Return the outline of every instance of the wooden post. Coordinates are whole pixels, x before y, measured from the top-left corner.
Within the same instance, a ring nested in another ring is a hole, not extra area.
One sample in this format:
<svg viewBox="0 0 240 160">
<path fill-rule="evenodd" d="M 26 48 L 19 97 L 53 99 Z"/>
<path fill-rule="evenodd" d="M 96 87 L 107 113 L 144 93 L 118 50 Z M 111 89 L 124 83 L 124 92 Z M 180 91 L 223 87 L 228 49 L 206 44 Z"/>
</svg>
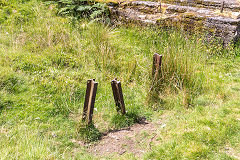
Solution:
<svg viewBox="0 0 240 160">
<path fill-rule="evenodd" d="M 124 99 L 123 100 L 123 95 L 121 86 L 121 82 L 116 80 L 117 79 L 115 79 L 111 81 L 111 84 L 114 98 L 116 106 L 117 106 L 117 111 L 119 111 L 120 110 L 123 115 L 126 113 Z"/>
<path fill-rule="evenodd" d="M 222 1 L 221 6 L 220 13 L 223 13 L 225 2 L 226 1 Z"/>
<path fill-rule="evenodd" d="M 98 84 L 99 83 L 95 82 L 95 79 L 91 79 L 87 81 L 87 86 L 84 105 L 83 111 L 83 115 L 82 120 L 86 122 L 88 125 L 92 123 L 92 118 L 94 107 L 95 100 L 96 94 Z"/>
<path fill-rule="evenodd" d="M 162 13 L 162 4 L 161 0 L 160 1 L 160 13 Z"/>
<path fill-rule="evenodd" d="M 161 69 L 162 61 L 162 55 L 160 55 L 156 53 L 153 55 L 153 62 L 152 75 L 154 79 L 154 81 L 157 77 Z"/>
</svg>

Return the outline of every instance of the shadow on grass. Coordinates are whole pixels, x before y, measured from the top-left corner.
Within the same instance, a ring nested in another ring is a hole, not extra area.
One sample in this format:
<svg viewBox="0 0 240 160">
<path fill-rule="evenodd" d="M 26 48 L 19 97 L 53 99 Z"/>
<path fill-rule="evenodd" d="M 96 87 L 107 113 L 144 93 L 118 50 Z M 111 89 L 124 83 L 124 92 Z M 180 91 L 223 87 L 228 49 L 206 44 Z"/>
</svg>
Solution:
<svg viewBox="0 0 240 160">
<path fill-rule="evenodd" d="M 9 108 L 13 105 L 13 101 L 9 100 L 1 100 L 0 98 L 0 115 L 4 109 L 5 108 Z"/>
<path fill-rule="evenodd" d="M 2 113 L 3 107 L 4 106 L 0 106 L 0 115 Z"/>
<path fill-rule="evenodd" d="M 113 129 L 112 131 L 116 131 L 122 128 L 131 126 L 136 123 L 140 123 L 142 124 L 146 123 L 145 120 L 147 120 L 143 117 L 140 117 L 137 112 L 129 112 L 124 115 L 120 114 L 118 114 L 114 115 L 111 120 L 110 124 Z"/>
<path fill-rule="evenodd" d="M 111 129 L 105 133 L 101 133 L 94 125 L 94 124 L 87 125 L 83 123 L 80 124 L 77 129 L 78 137 L 83 141 L 86 143 L 89 143 L 97 141 L 101 139 L 102 137 L 102 136 L 106 135 L 111 132 L 116 132 L 122 130 L 128 130 L 131 128 L 127 128 L 125 127 L 129 127 L 136 123 L 143 124 L 147 124 L 146 122 L 146 118 L 142 117 L 141 117 L 135 112 L 129 112 L 124 115 L 121 114 L 117 114 L 112 117 L 110 124 L 112 129 Z"/>
<path fill-rule="evenodd" d="M 87 143 L 93 142 L 98 140 L 102 137 L 102 133 L 94 126 L 94 124 L 87 125 L 85 124 L 80 124 L 78 127 L 78 131 L 77 131 L 81 140 Z"/>
</svg>

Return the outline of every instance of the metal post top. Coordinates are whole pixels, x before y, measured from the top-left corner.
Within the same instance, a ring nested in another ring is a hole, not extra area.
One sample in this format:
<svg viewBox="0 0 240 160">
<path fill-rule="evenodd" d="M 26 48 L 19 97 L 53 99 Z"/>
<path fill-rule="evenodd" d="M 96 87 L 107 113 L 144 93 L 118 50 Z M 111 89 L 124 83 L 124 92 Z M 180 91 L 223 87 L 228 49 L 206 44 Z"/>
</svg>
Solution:
<svg viewBox="0 0 240 160">
<path fill-rule="evenodd" d="M 158 56 L 162 57 L 164 55 L 157 54 L 159 53 L 154 53 L 154 56 Z"/>
<path fill-rule="evenodd" d="M 94 82 L 94 84 L 95 84 L 99 83 L 94 81 L 96 80 L 94 79 L 88 79 L 87 82 L 88 83 Z"/>
<path fill-rule="evenodd" d="M 117 83 L 117 84 L 121 82 L 116 80 L 118 79 L 116 78 L 112 80 L 111 83 Z"/>
</svg>

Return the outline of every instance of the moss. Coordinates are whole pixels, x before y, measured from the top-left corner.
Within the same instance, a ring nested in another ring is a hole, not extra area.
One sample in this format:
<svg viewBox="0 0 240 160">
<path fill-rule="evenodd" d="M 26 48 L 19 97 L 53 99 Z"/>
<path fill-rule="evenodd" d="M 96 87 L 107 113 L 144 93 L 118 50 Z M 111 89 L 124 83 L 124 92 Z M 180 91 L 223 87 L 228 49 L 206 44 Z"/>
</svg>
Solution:
<svg viewBox="0 0 240 160">
<path fill-rule="evenodd" d="M 117 4 L 121 2 L 129 2 L 134 0 L 94 0 L 97 2 L 110 3 L 116 3 Z"/>
<path fill-rule="evenodd" d="M 238 16 L 236 14 L 235 16 L 233 12 L 228 10 L 226 11 L 224 10 L 222 14 L 220 11 L 221 10 L 217 10 L 213 13 L 219 16 L 228 17 L 235 19 L 237 19 Z"/>
<path fill-rule="evenodd" d="M 162 2 L 181 5 L 185 6 L 183 5 L 187 5 L 191 4 L 191 6 L 199 7 L 208 6 L 219 6 L 219 2 L 209 1 L 197 0 L 193 0 L 195 1 L 190 3 L 186 0 L 162 0 Z"/>
<path fill-rule="evenodd" d="M 189 13 L 183 13 L 179 14 L 174 17 L 161 18 L 157 20 L 157 24 L 158 24 L 163 27 L 173 27 L 179 29 L 187 30 L 193 32 L 197 31 L 201 31 L 205 29 L 204 26 L 204 22 L 206 18 L 207 17 L 200 17 L 196 15 L 194 14 L 196 13 L 191 13 L 187 12 Z"/>
</svg>

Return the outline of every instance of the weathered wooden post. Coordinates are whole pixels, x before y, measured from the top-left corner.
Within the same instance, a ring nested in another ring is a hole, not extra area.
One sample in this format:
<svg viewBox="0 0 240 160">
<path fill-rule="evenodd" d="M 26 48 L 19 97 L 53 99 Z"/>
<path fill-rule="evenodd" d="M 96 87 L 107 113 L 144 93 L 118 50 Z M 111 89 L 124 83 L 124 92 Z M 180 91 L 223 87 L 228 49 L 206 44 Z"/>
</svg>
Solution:
<svg viewBox="0 0 240 160">
<path fill-rule="evenodd" d="M 221 6 L 220 13 L 223 13 L 225 2 L 226 1 L 222 1 Z"/>
<path fill-rule="evenodd" d="M 149 91 L 150 95 L 150 97 L 151 101 L 156 99 L 159 94 L 159 93 L 161 90 L 162 89 L 161 84 L 162 78 L 163 78 L 160 71 L 161 71 L 162 59 L 162 55 L 160 55 L 156 53 L 153 55 L 153 59 L 152 74 L 152 80 L 151 84 L 152 83 Z"/>
<path fill-rule="evenodd" d="M 162 1 L 160 0 L 160 13 L 162 13 Z"/>
<path fill-rule="evenodd" d="M 114 98 L 116 106 L 117 106 L 117 111 L 119 111 L 120 110 L 123 115 L 126 113 L 124 99 L 123 100 L 123 95 L 121 86 L 121 82 L 116 80 L 117 79 L 115 79 L 111 81 L 111 84 Z"/>
<path fill-rule="evenodd" d="M 153 60 L 152 75 L 154 80 L 156 80 L 157 77 L 161 69 L 162 61 L 162 55 L 160 55 L 156 53 L 153 55 Z"/>
<path fill-rule="evenodd" d="M 88 125 L 92 123 L 92 119 L 94 107 L 95 100 L 97 89 L 98 84 L 99 83 L 95 82 L 95 79 L 91 79 L 87 81 L 87 85 L 85 99 L 83 111 L 83 114 L 82 121 L 86 122 Z"/>
</svg>

